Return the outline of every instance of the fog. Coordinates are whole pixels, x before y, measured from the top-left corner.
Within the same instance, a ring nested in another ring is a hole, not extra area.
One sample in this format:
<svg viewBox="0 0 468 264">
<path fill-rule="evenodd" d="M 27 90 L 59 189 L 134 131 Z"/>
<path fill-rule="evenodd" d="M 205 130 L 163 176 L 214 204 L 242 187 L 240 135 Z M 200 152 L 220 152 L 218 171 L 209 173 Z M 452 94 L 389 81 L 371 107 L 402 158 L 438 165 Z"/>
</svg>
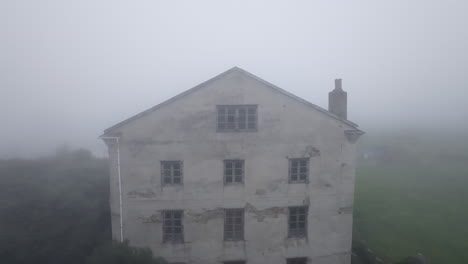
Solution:
<svg viewBox="0 0 468 264">
<path fill-rule="evenodd" d="M 468 81 L 465 76 L 468 71 L 468 2 L 459 0 L 323 1 L 165 1 L 70 0 L 42 1 L 2 0 L 0 4 L 0 157 L 31 156 L 52 152 L 59 145 L 66 143 L 73 147 L 85 147 L 100 155 L 105 155 L 105 146 L 97 137 L 109 126 L 149 108 L 234 66 L 240 67 L 317 105 L 327 108 L 328 92 L 332 89 L 334 78 L 343 78 L 343 87 L 348 93 L 348 117 L 366 131 L 409 129 L 468 131 L 467 118 Z"/>
</svg>

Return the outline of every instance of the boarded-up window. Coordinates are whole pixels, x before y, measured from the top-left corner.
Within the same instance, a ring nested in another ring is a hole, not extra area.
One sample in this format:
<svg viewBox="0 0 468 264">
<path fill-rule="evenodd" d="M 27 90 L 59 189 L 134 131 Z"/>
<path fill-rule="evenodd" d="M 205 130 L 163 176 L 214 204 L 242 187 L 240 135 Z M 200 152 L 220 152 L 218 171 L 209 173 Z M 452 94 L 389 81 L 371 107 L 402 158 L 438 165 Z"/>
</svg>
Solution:
<svg viewBox="0 0 468 264">
<path fill-rule="evenodd" d="M 243 183 L 244 175 L 244 161 L 242 160 L 225 160 L 224 163 L 224 180 L 225 184 L 239 183 Z"/>
<path fill-rule="evenodd" d="M 243 240 L 244 236 L 244 209 L 225 209 L 224 233 L 224 240 L 230 241 L 234 241 Z"/>
<path fill-rule="evenodd" d="M 297 207 L 289 207 L 289 211 L 288 232 L 288 236 L 291 237 L 306 237 L 307 235 L 307 217 L 308 211 L 306 206 L 299 206 Z"/>
<path fill-rule="evenodd" d="M 183 176 L 183 172 L 182 161 L 161 161 L 161 168 L 162 184 L 165 185 L 178 185 L 182 184 Z"/>
<path fill-rule="evenodd" d="M 179 243 L 183 242 L 183 210 L 167 210 L 163 212 L 163 242 L 170 242 Z"/>
<path fill-rule="evenodd" d="M 293 159 L 289 159 L 289 183 L 307 183 L 309 179 L 309 159 L 307 158 L 295 158 Z"/>
<path fill-rule="evenodd" d="M 217 130 L 221 132 L 236 131 L 257 131 L 257 105 L 229 105 L 227 106 L 217 106 Z"/>
</svg>

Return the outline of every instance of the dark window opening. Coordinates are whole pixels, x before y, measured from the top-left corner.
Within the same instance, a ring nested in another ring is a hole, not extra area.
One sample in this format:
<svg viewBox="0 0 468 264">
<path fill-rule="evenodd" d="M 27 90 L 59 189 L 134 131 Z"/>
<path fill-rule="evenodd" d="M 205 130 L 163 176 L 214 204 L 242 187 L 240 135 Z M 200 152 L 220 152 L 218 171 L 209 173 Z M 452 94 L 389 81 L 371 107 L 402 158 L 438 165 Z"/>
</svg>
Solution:
<svg viewBox="0 0 468 264">
<path fill-rule="evenodd" d="M 217 106 L 217 117 L 218 115 L 217 123 L 217 127 L 218 131 L 257 131 L 257 106 L 253 105 L 231 105 L 229 106 Z"/>
<path fill-rule="evenodd" d="M 306 237 L 307 235 L 307 207 L 303 206 L 299 206 L 301 207 L 289 207 L 289 211 L 288 232 L 288 236 L 291 237 Z"/>
<path fill-rule="evenodd" d="M 234 241 L 243 240 L 244 238 L 244 209 L 225 209 L 224 230 L 224 240 L 229 241 Z"/>
<path fill-rule="evenodd" d="M 309 179 L 309 159 L 307 158 L 298 158 L 296 159 L 289 159 L 289 183 L 307 183 Z"/>
<path fill-rule="evenodd" d="M 244 175 L 244 161 L 242 160 L 225 160 L 224 163 L 224 180 L 225 184 L 238 183 L 243 183 Z"/>
<path fill-rule="evenodd" d="M 183 242 L 183 211 L 181 210 L 168 210 L 163 212 L 163 242 Z"/>
<path fill-rule="evenodd" d="M 181 185 L 183 181 L 183 176 L 182 161 L 161 161 L 161 167 L 162 185 Z"/>
</svg>

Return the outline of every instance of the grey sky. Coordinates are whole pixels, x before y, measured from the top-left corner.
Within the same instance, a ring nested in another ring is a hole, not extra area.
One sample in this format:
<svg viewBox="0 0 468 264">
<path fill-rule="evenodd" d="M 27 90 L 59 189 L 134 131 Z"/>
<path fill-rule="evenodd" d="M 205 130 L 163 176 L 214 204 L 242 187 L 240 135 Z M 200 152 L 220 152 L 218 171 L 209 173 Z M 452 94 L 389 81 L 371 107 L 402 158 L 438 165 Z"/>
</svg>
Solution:
<svg viewBox="0 0 468 264">
<path fill-rule="evenodd" d="M 280 1 L 166 1 L 68 0 L 46 1 L 0 0 L 0 121 L 2 125 L 0 141 L 0 157 L 35 154 L 54 150 L 58 144 L 69 142 L 71 146 L 83 146 L 101 154 L 106 150 L 96 137 L 106 128 L 204 81 L 234 66 L 238 66 L 307 100 L 326 108 L 328 91 L 333 89 L 333 78 L 343 78 L 344 89 L 348 91 L 349 117 L 363 128 L 412 126 L 425 128 L 466 127 L 468 116 L 468 82 L 465 75 L 468 71 L 468 1 L 454 0 Z"/>
</svg>

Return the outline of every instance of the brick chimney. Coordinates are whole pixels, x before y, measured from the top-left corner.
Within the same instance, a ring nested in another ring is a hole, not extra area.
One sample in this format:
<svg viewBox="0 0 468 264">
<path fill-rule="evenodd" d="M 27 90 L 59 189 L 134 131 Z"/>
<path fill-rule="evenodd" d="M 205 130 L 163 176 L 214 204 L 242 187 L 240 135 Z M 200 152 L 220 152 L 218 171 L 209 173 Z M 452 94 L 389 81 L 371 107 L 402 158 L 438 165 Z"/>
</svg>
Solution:
<svg viewBox="0 0 468 264">
<path fill-rule="evenodd" d="M 336 115 L 342 119 L 346 120 L 347 118 L 347 94 L 342 88 L 342 80 L 340 79 L 335 79 L 335 87 L 333 91 L 329 92 L 329 108 L 328 110 Z"/>
</svg>

